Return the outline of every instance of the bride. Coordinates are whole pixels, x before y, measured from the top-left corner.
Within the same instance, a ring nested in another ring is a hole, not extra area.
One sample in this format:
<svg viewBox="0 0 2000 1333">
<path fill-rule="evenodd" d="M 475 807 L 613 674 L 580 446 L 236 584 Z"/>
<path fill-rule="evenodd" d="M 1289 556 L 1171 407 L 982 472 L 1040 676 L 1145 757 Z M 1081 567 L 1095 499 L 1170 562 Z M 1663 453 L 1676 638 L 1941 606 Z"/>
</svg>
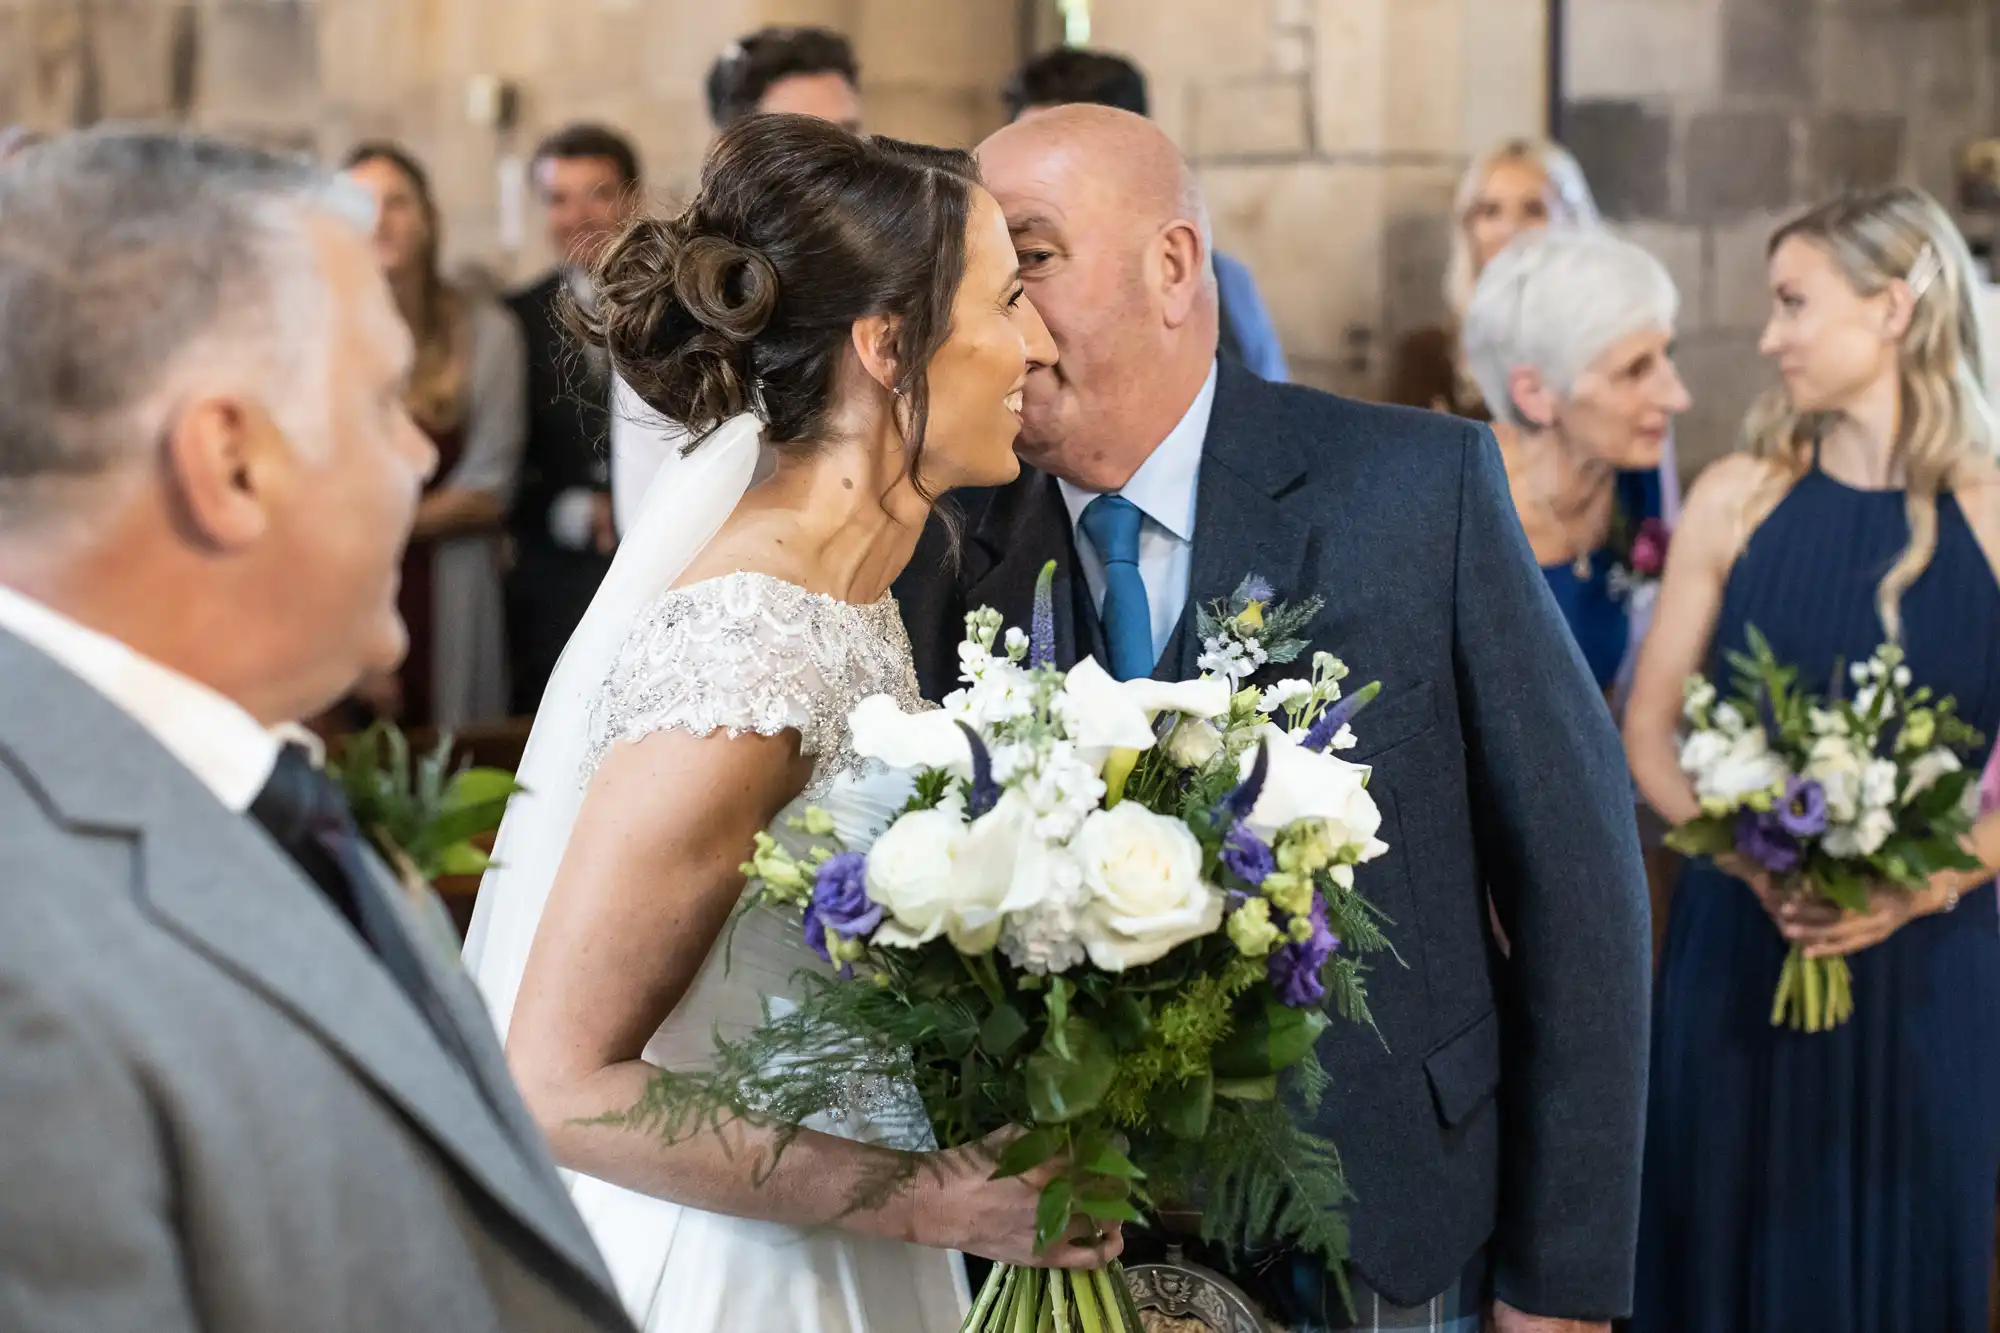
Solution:
<svg viewBox="0 0 2000 1333">
<path fill-rule="evenodd" d="M 918 701 L 909 648 L 889 586 L 910 557 L 937 493 L 1011 479 L 1021 391 L 1031 365 L 1053 363 L 1056 349 L 1024 291 L 1003 217 L 965 154 L 868 139 L 798 116 L 762 116 L 733 127 L 712 150 L 697 198 L 678 220 L 639 220 L 602 258 L 589 333 L 643 400 L 698 441 L 663 470 L 549 688 L 468 937 L 466 957 L 505 1038 L 510 1062 L 635 1317 L 644 1328 L 724 1333 L 919 1333 L 956 1328 L 966 1301 L 958 1250 L 1018 1264 L 1095 1265 L 1120 1245 L 1032 1247 L 1038 1177 L 994 1181 L 979 1149 L 932 1153 L 887 1207 L 851 1213 L 855 1187 L 880 1176 L 881 1155 L 933 1146 L 897 1098 L 863 1093 L 815 1118 L 772 1165 L 773 1131 L 744 1121 L 678 1141 L 596 1122 L 634 1107 L 655 1068 L 700 1067 L 718 1033 L 741 1035 L 784 997 L 799 969 L 823 966 L 792 930 L 751 915 L 721 948 L 756 832 L 790 836 L 788 816 L 807 801 L 828 811 L 851 843 L 899 808 L 905 792 L 854 759 L 844 721 L 851 705 L 876 692 Z"/>
</svg>

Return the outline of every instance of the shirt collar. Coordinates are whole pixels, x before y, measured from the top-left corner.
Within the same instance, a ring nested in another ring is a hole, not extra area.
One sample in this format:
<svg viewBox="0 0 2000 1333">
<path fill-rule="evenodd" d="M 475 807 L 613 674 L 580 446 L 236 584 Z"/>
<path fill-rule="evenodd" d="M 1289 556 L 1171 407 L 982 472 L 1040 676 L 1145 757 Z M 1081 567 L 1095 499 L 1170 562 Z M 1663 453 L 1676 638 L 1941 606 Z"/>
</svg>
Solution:
<svg viewBox="0 0 2000 1333">
<path fill-rule="evenodd" d="M 1193 541 L 1198 479 L 1202 452 L 1210 424 L 1218 378 L 1218 368 L 1211 366 L 1208 376 L 1186 413 L 1119 492 L 1156 524 L 1184 543 Z M 1082 512 L 1098 494 L 1061 479 L 1059 485 L 1073 526 L 1081 522 Z"/>
<path fill-rule="evenodd" d="M 281 743 L 280 736 L 262 727 L 246 710 L 213 690 L 138 653 L 120 641 L 89 628 L 16 591 L 0 585 L 0 626 L 57 662 L 132 717 L 234 813 L 246 812 L 272 774 Z"/>
</svg>

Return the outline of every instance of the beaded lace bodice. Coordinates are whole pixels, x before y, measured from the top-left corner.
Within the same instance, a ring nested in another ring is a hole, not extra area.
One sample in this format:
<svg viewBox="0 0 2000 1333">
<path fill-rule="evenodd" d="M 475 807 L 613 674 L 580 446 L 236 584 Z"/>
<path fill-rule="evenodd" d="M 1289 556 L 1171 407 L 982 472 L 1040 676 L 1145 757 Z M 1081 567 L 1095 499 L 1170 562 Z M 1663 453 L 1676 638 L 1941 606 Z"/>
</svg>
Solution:
<svg viewBox="0 0 2000 1333">
<path fill-rule="evenodd" d="M 590 747 L 581 777 L 587 783 L 609 746 L 676 728 L 701 737 L 722 728 L 730 734 L 799 732 L 801 753 L 815 761 L 806 797 L 822 794 L 838 776 L 860 770 L 845 720 L 856 704 L 872 694 L 890 694 L 907 710 L 922 706 L 908 638 L 892 596 L 865 606 L 840 601 L 767 575 L 741 571 L 663 593 L 640 616 L 589 710 Z"/>
</svg>

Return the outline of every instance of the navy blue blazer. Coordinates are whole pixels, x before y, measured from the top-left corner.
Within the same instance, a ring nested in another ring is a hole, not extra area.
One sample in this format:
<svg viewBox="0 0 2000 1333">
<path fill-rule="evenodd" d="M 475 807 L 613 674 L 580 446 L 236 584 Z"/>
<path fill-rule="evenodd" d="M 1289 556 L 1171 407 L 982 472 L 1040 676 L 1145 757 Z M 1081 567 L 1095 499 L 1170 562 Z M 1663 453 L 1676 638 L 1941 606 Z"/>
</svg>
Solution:
<svg viewBox="0 0 2000 1333">
<path fill-rule="evenodd" d="M 1612 720 L 1524 539 L 1490 431 L 1465 420 L 1268 383 L 1225 363 L 1201 466 L 1187 618 L 1161 658 L 1161 677 L 1196 676 L 1192 607 L 1226 597 L 1247 573 L 1263 575 L 1282 599 L 1322 594 L 1327 604 L 1309 637 L 1384 691 L 1354 724 L 1360 745 L 1346 757 L 1369 763 L 1391 853 L 1360 870 L 1360 888 L 1386 915 L 1398 955 L 1372 966 L 1368 989 L 1381 1034 L 1336 1021 L 1320 1051 L 1335 1080 L 1320 1126 L 1337 1141 L 1358 1199 L 1351 1205 L 1353 1267 L 1373 1290 L 1409 1306 L 1447 1289 L 1484 1246 L 1498 1297 L 1531 1314 L 1587 1319 L 1622 1317 L 1630 1311 L 1648 1048 L 1649 907 L 1628 774 Z M 965 516 L 958 561 L 939 521 L 896 586 L 927 698 L 954 689 L 965 610 L 987 604 L 1026 627 L 1039 567 L 1056 559 L 1058 662 L 1066 667 L 1102 642 L 1076 560 L 1068 517 L 1052 478 L 1030 470 L 1006 487 L 958 497 Z M 1486 907 L 1489 891 L 1512 950 L 1507 960 L 1493 948 Z"/>
</svg>

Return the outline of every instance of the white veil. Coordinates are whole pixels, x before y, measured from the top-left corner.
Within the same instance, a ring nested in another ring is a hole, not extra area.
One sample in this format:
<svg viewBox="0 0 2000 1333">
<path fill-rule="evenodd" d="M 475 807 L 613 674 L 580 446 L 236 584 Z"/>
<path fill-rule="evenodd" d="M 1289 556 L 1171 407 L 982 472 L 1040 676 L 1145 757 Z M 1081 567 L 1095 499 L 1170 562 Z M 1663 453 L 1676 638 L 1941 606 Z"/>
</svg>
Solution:
<svg viewBox="0 0 2000 1333">
<path fill-rule="evenodd" d="M 464 959 L 504 1040 L 532 941 L 582 801 L 590 706 L 641 612 L 674 583 L 714 536 L 753 482 L 760 461 L 762 424 L 754 415 L 744 414 L 727 421 L 685 456 L 676 450 L 663 460 L 639 513 L 581 623 L 561 655 L 532 728 L 518 777 L 525 791 L 513 798 L 497 837 L 493 865 L 483 879 L 464 949 Z"/>
</svg>

